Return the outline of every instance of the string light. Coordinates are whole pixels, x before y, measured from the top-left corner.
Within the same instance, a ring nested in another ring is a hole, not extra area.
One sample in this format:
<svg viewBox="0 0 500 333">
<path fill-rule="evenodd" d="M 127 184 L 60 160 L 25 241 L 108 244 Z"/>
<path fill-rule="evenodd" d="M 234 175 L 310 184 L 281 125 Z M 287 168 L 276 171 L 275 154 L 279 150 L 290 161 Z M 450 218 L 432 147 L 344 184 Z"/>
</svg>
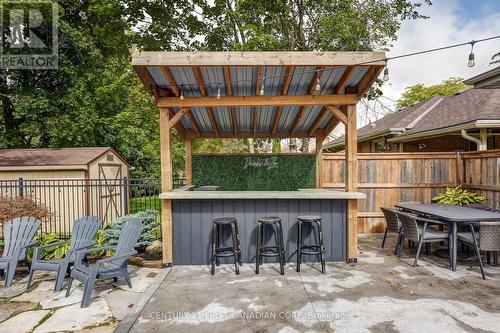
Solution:
<svg viewBox="0 0 500 333">
<path fill-rule="evenodd" d="M 473 52 L 473 48 L 474 48 L 475 41 L 471 41 L 470 43 L 471 47 L 471 51 L 469 55 L 468 62 L 468 67 L 474 67 L 475 63 L 475 56 Z"/>
<path fill-rule="evenodd" d="M 221 92 L 220 83 L 218 86 L 217 97 L 217 99 L 220 99 L 221 97 Z"/>
<path fill-rule="evenodd" d="M 320 79 L 320 72 L 318 69 L 317 73 L 317 77 L 316 82 L 315 91 L 318 92 L 321 90 Z"/>
<path fill-rule="evenodd" d="M 389 81 L 389 70 L 387 65 L 387 61 L 385 67 L 384 71 L 383 80 L 384 81 Z"/>
<path fill-rule="evenodd" d="M 263 96 L 265 92 L 264 90 L 265 88 L 265 82 L 266 78 L 264 77 L 261 84 L 260 95 Z"/>
<path fill-rule="evenodd" d="M 182 85 L 181 85 L 180 100 L 184 100 L 184 96 L 183 92 L 184 88 L 183 90 L 184 86 Z"/>
<path fill-rule="evenodd" d="M 451 45 L 409 53 L 381 59 L 377 59 L 364 62 L 350 64 L 349 66 L 357 66 L 368 65 L 372 63 L 378 63 L 378 62 L 391 60 L 403 58 L 439 51 L 458 47 L 467 45 L 471 45 L 471 50 L 469 57 L 468 66 L 472 68 L 475 64 L 475 56 L 473 52 L 473 48 L 475 44 L 482 42 L 500 38 L 500 35 L 490 37 Z M 282 75 L 277 75 L 268 77 L 266 79 L 273 78 L 282 78 L 297 75 L 301 75 L 318 72 L 319 70 L 315 69 L 310 71 L 303 71 L 299 73 L 293 73 Z M 230 81 L 234 84 L 240 82 L 250 82 L 255 80 L 255 78 L 247 78 L 249 79 L 234 80 Z M 387 65 L 384 71 L 384 81 L 387 81 L 389 78 L 389 71 Z M 260 96 L 264 94 L 264 81 L 266 78 L 263 78 L 260 92 Z M 334 70 L 337 68 L 335 67 L 329 67 L 322 69 L 323 71 Z M 197 82 L 192 84 L 187 84 L 181 86 L 194 86 L 198 87 L 199 85 Z M 181 94 L 182 96 L 182 89 Z"/>
</svg>

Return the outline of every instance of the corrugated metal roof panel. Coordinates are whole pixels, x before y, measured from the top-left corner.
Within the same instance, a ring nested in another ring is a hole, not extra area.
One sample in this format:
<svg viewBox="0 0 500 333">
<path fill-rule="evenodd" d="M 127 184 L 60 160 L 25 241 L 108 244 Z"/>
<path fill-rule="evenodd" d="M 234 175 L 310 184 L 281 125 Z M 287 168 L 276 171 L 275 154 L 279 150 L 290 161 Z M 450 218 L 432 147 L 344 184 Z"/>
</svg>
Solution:
<svg viewBox="0 0 500 333">
<path fill-rule="evenodd" d="M 318 128 L 325 128 L 333 117 L 333 114 L 329 113 L 324 117 L 324 118 L 322 122 L 319 124 Z"/>
<path fill-rule="evenodd" d="M 236 108 L 235 109 L 236 114 L 238 129 L 240 131 L 250 131 L 253 129 L 252 114 L 253 116 L 252 107 L 238 107 Z"/>
<path fill-rule="evenodd" d="M 281 95 L 281 91 L 285 77 L 282 76 L 286 74 L 286 67 L 282 66 L 267 66 L 262 68 L 262 78 L 265 79 L 264 86 L 265 84 L 264 91 L 264 95 L 268 96 L 272 96 Z"/>
<path fill-rule="evenodd" d="M 212 128 L 209 117 L 208 118 L 208 113 L 206 109 L 201 107 L 195 107 L 191 108 L 192 113 L 199 126 L 200 130 L 204 132 L 208 132 L 212 131 Z"/>
<path fill-rule="evenodd" d="M 324 107 L 319 105 L 315 105 L 313 106 L 307 106 L 301 119 L 297 128 L 298 131 L 308 131 L 310 127 L 322 109 Z"/>
<path fill-rule="evenodd" d="M 323 95 L 327 95 L 332 94 L 339 81 L 346 69 L 346 67 L 327 67 L 323 69 L 323 72 L 320 78 L 320 83 L 321 89 L 319 94 Z"/>
<path fill-rule="evenodd" d="M 197 97 L 201 96 L 196 78 L 193 71 L 191 67 L 169 67 L 171 73 L 174 78 L 175 82 L 179 87 L 182 91 L 184 96 L 189 97 Z"/>
<path fill-rule="evenodd" d="M 170 85 L 168 83 L 165 79 L 163 73 L 162 73 L 160 68 L 158 67 L 147 66 L 147 69 L 149 73 L 155 82 L 157 86 L 161 88 L 170 89 Z"/>
<path fill-rule="evenodd" d="M 276 108 L 275 107 L 267 106 L 263 106 L 262 108 L 261 106 L 258 114 L 257 131 L 268 131 L 272 130 L 272 127 L 276 110 Z"/>
<path fill-rule="evenodd" d="M 356 86 L 363 77 L 368 70 L 370 68 L 366 66 L 359 66 L 361 67 L 357 67 L 357 68 L 350 78 L 347 84 L 347 86 L 353 87 Z"/>
<path fill-rule="evenodd" d="M 225 81 L 224 70 L 222 66 L 208 66 L 206 67 L 202 67 L 200 68 L 207 91 L 208 96 L 217 96 L 217 93 L 220 86 L 221 96 L 226 96 L 226 90 Z"/>
<path fill-rule="evenodd" d="M 284 106 L 282 110 L 282 111 L 280 119 L 278 123 L 278 130 L 281 131 L 289 131 L 298 112 L 300 108 L 300 106 Z"/>
<path fill-rule="evenodd" d="M 299 66 L 295 68 L 288 91 L 288 95 L 303 95 L 307 94 L 309 86 L 311 82 L 316 76 L 315 67 L 311 66 Z"/>
<path fill-rule="evenodd" d="M 230 70 L 232 83 L 233 93 L 234 96 L 255 96 L 256 86 L 257 68 L 252 66 L 240 66 L 236 67 L 231 65 Z"/>
<path fill-rule="evenodd" d="M 231 116 L 229 108 L 225 107 L 217 107 L 213 109 L 220 131 L 232 131 Z"/>
</svg>

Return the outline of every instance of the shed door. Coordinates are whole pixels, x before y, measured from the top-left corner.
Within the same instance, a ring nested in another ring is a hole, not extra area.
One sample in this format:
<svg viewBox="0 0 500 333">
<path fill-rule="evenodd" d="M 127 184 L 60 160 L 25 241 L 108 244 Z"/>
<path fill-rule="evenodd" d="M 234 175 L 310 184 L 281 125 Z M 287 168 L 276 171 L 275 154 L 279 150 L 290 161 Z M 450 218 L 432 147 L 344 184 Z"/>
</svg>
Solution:
<svg viewBox="0 0 500 333">
<path fill-rule="evenodd" d="M 123 215 L 122 210 L 122 165 L 120 164 L 104 164 L 98 163 L 99 173 L 99 201 L 98 214 L 104 223 L 111 223 L 117 218 Z"/>
</svg>

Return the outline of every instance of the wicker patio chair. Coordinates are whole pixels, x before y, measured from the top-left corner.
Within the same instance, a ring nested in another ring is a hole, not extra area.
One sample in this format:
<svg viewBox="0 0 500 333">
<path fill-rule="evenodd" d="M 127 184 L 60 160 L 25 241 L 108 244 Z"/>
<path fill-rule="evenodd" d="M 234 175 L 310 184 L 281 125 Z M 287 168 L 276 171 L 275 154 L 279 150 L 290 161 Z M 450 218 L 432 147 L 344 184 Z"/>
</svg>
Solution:
<svg viewBox="0 0 500 333">
<path fill-rule="evenodd" d="M 397 214 L 396 215 L 397 210 L 392 208 L 380 207 L 380 208 L 384 215 L 386 222 L 386 226 L 382 243 L 381 247 L 384 248 L 388 232 L 389 233 L 397 233 L 398 235 L 398 240 L 396 243 L 395 254 L 397 250 L 397 244 L 399 244 L 400 231 L 401 227 L 401 223 L 399 222 Z"/>
<path fill-rule="evenodd" d="M 98 218 L 94 216 L 85 216 L 74 221 L 71 237 L 70 247 L 64 258 L 57 260 L 44 260 L 40 259 L 42 250 L 45 248 L 61 245 L 66 243 L 66 241 L 42 245 L 35 248 L 34 252 L 28 280 L 28 289 L 31 285 L 33 274 L 35 270 L 52 271 L 56 271 L 56 280 L 54 288 L 54 292 L 61 290 L 65 275 L 70 264 L 74 264 L 78 251 L 90 248 L 96 244 L 93 240 L 98 230 L 102 226 L 102 221 Z"/>
<path fill-rule="evenodd" d="M 132 287 L 127 268 L 128 258 L 137 253 L 134 249 L 142 230 L 141 219 L 135 218 L 125 223 L 121 228 L 118 242 L 116 246 L 108 246 L 83 250 L 78 252 L 75 261 L 75 266 L 71 273 L 66 292 L 66 297 L 69 296 L 73 279 L 76 279 L 84 284 L 84 292 L 81 303 L 81 307 L 84 308 L 89 306 L 91 294 L 96 280 L 111 279 L 115 280 L 119 277 L 124 277 L 130 289 Z M 110 257 L 98 260 L 94 263 L 85 266 L 81 261 L 86 253 L 106 250 L 108 249 L 115 249 L 114 255 Z"/>
<path fill-rule="evenodd" d="M 2 255 L 0 258 L 0 270 L 5 274 L 5 288 L 10 287 L 13 280 L 18 262 L 26 259 L 26 250 L 30 247 L 36 245 L 36 243 L 33 239 L 41 224 L 40 220 L 33 217 L 19 217 L 4 223 L 3 229 L 4 241 L 4 250 Z"/>
<path fill-rule="evenodd" d="M 480 255 L 480 251 L 495 252 L 500 251 L 500 222 L 481 222 L 474 225 L 479 225 L 479 232 L 475 231 L 473 223 L 469 224 L 470 230 L 469 232 L 459 232 L 457 235 L 457 240 L 463 243 L 474 247 L 480 267 L 481 273 L 484 280 L 485 278 L 484 269 L 482 260 Z"/>
<path fill-rule="evenodd" d="M 413 267 L 416 267 L 423 243 L 429 244 L 433 242 L 439 242 L 447 239 L 450 245 L 451 243 L 451 235 L 447 232 L 440 231 L 429 226 L 431 224 L 444 224 L 436 220 L 433 220 L 420 217 L 401 212 L 396 212 L 397 215 L 402 225 L 402 232 L 400 236 L 397 253 L 398 257 L 401 255 L 402 245 L 404 238 L 418 243 L 418 246 L 415 258 L 413 263 Z M 451 264 L 451 248 L 449 245 L 450 255 L 450 266 Z"/>
</svg>

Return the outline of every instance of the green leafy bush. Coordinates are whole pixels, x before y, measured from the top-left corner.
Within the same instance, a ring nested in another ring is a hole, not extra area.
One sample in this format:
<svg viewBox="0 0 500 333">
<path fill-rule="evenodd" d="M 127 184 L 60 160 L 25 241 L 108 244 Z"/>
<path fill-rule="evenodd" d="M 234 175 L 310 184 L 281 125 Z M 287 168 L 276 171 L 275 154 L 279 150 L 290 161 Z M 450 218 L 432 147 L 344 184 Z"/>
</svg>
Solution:
<svg viewBox="0 0 500 333">
<path fill-rule="evenodd" d="M 476 193 L 465 190 L 460 187 L 462 186 L 458 186 L 454 188 L 447 188 L 446 191 L 438 195 L 432 199 L 435 202 L 443 204 L 454 205 L 460 206 L 468 204 L 483 204 L 486 200 L 484 197 Z"/>
<path fill-rule="evenodd" d="M 109 245 L 117 245 L 122 225 L 133 218 L 140 218 L 143 228 L 135 249 L 144 250 L 152 241 L 158 239 L 155 231 L 157 230 L 159 225 L 157 221 L 157 211 L 153 210 L 149 210 L 147 211 L 141 212 L 121 217 L 116 220 L 111 224 L 101 233 L 104 237 Z"/>
<path fill-rule="evenodd" d="M 49 260 L 53 259 L 58 260 L 64 257 L 67 252 L 69 248 L 69 240 L 63 244 L 47 247 L 41 250 L 40 259 L 45 260 Z M 36 235 L 35 240 L 38 246 L 50 244 L 59 242 L 63 240 L 57 234 L 51 233 L 42 237 Z M 34 247 L 31 247 L 27 252 L 27 256 L 30 261 L 33 257 Z"/>
</svg>

